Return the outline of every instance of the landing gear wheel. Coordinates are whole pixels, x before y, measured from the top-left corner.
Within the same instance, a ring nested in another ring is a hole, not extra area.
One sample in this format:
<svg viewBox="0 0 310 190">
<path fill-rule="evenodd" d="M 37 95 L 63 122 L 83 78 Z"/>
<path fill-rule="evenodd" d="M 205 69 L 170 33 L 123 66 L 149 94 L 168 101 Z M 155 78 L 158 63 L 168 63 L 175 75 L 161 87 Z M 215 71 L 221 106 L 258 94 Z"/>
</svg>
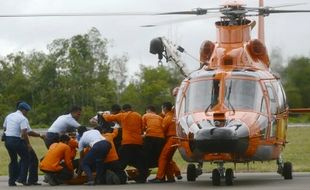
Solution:
<svg viewBox="0 0 310 190">
<path fill-rule="evenodd" d="M 220 173 L 218 169 L 213 169 L 212 174 L 212 184 L 215 186 L 219 186 L 220 184 L 221 177 Z"/>
<path fill-rule="evenodd" d="M 285 162 L 283 166 L 283 170 L 282 174 L 285 180 L 294 178 L 292 176 L 292 163 L 290 162 Z"/>
<path fill-rule="evenodd" d="M 231 168 L 227 168 L 229 169 L 226 169 L 225 174 L 225 181 L 226 185 L 230 186 L 233 185 L 234 173 L 232 169 Z"/>
<path fill-rule="evenodd" d="M 188 164 L 187 169 L 187 181 L 196 181 L 196 176 L 197 178 L 196 171 L 196 166 L 193 164 Z"/>
</svg>

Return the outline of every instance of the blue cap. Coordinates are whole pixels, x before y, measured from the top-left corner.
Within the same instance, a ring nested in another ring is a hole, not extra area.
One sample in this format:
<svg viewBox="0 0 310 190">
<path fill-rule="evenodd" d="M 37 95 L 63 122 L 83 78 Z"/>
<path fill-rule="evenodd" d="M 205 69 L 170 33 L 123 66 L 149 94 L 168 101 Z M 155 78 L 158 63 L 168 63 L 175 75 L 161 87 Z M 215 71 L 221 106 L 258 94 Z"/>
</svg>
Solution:
<svg viewBox="0 0 310 190">
<path fill-rule="evenodd" d="M 18 105 L 17 109 L 20 110 L 26 110 L 27 111 L 31 110 L 31 109 L 30 105 L 25 102 L 20 102 Z"/>
</svg>

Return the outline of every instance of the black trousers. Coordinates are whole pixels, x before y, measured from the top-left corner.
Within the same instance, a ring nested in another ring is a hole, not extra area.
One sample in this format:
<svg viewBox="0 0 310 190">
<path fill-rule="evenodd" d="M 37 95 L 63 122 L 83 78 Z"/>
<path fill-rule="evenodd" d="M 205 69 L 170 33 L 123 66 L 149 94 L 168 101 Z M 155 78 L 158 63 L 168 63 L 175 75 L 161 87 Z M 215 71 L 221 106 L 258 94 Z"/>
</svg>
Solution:
<svg viewBox="0 0 310 190">
<path fill-rule="evenodd" d="M 93 145 L 93 146 L 90 150 L 85 156 L 82 161 L 82 166 L 81 164 L 82 169 L 86 174 L 89 182 L 90 181 L 94 181 L 92 173 L 92 167 L 95 163 L 96 169 L 96 173 L 100 173 L 101 175 L 103 168 L 104 164 L 103 161 L 111 148 L 111 144 L 107 141 L 105 140 L 101 140 Z"/>
<path fill-rule="evenodd" d="M 10 157 L 9 170 L 9 185 L 14 185 L 17 179 L 22 183 L 26 183 L 27 182 L 27 178 L 29 163 L 29 154 L 27 145 L 25 141 L 19 137 L 16 137 L 6 136 L 5 142 L 5 146 L 8 152 Z M 20 161 L 18 163 L 18 156 L 20 157 Z"/>
<path fill-rule="evenodd" d="M 165 143 L 165 139 L 163 138 L 149 136 L 145 136 L 147 137 L 144 137 L 143 152 L 144 152 L 148 168 L 153 168 L 158 167 L 158 159 L 163 147 Z"/>
<path fill-rule="evenodd" d="M 28 150 L 29 154 L 29 159 L 28 176 L 28 182 L 29 184 L 33 184 L 37 182 L 38 182 L 38 159 L 36 154 L 34 150 L 33 149 L 29 149 L 31 150 Z M 21 168 L 21 163 L 19 163 L 19 167 Z M 17 181 L 22 181 L 18 179 Z"/>
<path fill-rule="evenodd" d="M 139 172 L 139 174 L 136 180 L 137 182 L 142 183 L 146 181 L 147 175 L 147 166 L 144 154 L 142 145 L 132 144 L 125 144 L 127 145 L 122 145 L 119 150 L 120 162 L 121 169 L 124 170 L 128 165 L 137 168 Z"/>
</svg>

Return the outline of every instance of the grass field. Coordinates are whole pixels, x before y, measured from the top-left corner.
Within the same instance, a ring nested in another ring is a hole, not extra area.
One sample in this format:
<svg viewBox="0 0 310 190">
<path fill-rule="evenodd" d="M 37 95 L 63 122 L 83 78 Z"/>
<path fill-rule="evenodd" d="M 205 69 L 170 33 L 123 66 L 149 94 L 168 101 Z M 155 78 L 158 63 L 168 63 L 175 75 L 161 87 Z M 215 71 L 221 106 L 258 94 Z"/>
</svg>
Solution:
<svg viewBox="0 0 310 190">
<path fill-rule="evenodd" d="M 288 143 L 283 153 L 283 158 L 285 161 L 289 161 L 293 163 L 293 170 L 296 172 L 310 172 L 310 127 L 295 127 L 288 129 Z M 236 171 L 239 172 L 249 171 L 264 172 L 270 171 L 274 172 L 278 169 L 274 160 L 269 162 L 263 162 L 265 163 L 257 162 L 248 164 L 236 164 Z M 8 169 L 9 157 L 2 141 L 0 144 L 0 175 L 8 175 Z M 31 143 L 39 158 L 41 158 L 47 150 L 43 142 L 40 138 L 31 138 Z M 174 155 L 174 159 L 178 164 L 180 168 L 183 172 L 186 172 L 187 162 L 183 161 L 178 152 Z M 209 172 L 217 166 L 215 164 L 205 163 L 203 168 L 204 172 Z M 234 164 L 225 164 L 226 169 L 229 167 L 234 168 Z"/>
</svg>

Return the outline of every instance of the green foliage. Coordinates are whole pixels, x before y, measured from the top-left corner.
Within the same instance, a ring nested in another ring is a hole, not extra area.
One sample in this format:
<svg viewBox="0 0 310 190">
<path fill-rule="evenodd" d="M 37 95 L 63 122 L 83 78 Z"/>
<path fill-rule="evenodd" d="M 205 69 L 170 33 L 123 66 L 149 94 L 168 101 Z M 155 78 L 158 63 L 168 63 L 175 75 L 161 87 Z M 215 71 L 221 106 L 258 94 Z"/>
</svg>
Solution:
<svg viewBox="0 0 310 190">
<path fill-rule="evenodd" d="M 117 87 L 115 81 L 109 78 L 110 70 L 110 62 L 114 61 L 109 59 L 107 53 L 107 47 L 108 41 L 104 39 L 96 28 L 92 28 L 87 34 L 73 36 L 69 39 L 58 39 L 53 41 L 48 47 L 49 53 L 35 52 L 28 54 L 21 52 L 8 55 L 0 60 L 0 106 L 1 110 L 0 115 L 2 121 L 7 114 L 15 110 L 15 105 L 18 100 L 25 100 L 33 107 L 29 114 L 30 123 L 41 126 L 45 125 L 49 126 L 59 115 L 67 113 L 72 105 L 78 105 L 82 106 L 84 113 L 81 118 L 81 123 L 88 123 L 89 117 L 94 115 L 99 107 L 108 107 L 116 101 L 116 91 Z M 118 60 L 119 62 L 128 60 L 123 58 Z"/>
<path fill-rule="evenodd" d="M 292 108 L 305 107 L 310 107 L 310 100 L 308 96 L 308 94 L 310 91 L 310 87 L 309 83 L 310 79 L 310 59 L 305 57 L 298 57 L 300 58 L 295 58 L 291 59 L 287 67 L 285 68 L 284 73 L 285 84 L 284 84 L 288 99 L 289 106 Z"/>
<path fill-rule="evenodd" d="M 127 87 L 122 94 L 121 99 L 121 103 L 129 103 L 133 105 L 140 113 L 144 113 L 146 105 L 154 105 L 160 112 L 160 107 L 163 102 L 168 101 L 174 102 L 174 99 L 171 92 L 174 88 L 180 84 L 181 80 L 181 75 L 175 73 L 175 68 L 171 68 L 163 66 L 153 67 L 148 67 L 141 65 L 141 72 L 136 74 L 139 80 L 131 81 Z"/>
</svg>

